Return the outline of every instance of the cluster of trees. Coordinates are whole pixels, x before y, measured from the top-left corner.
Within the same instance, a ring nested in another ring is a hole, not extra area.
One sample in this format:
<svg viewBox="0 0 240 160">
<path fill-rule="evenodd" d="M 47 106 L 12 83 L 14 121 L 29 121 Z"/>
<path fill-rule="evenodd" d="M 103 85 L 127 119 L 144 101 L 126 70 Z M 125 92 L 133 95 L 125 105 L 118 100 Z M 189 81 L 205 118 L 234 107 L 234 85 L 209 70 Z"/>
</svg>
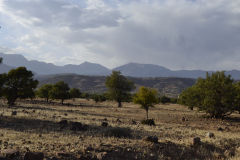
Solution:
<svg viewBox="0 0 240 160">
<path fill-rule="evenodd" d="M 107 77 L 105 82 L 108 92 L 103 94 L 97 94 L 81 93 L 79 89 L 75 88 L 70 88 L 66 82 L 60 81 L 54 84 L 46 84 L 42 86 L 36 90 L 38 85 L 38 81 L 33 78 L 33 73 L 24 67 L 20 67 L 15 69 L 10 70 L 8 73 L 0 74 L 0 96 L 6 98 L 8 105 L 13 105 L 18 98 L 22 99 L 29 98 L 33 98 L 36 96 L 43 98 L 49 103 L 49 99 L 54 99 L 61 100 L 62 105 L 65 99 L 70 99 L 81 98 L 92 99 L 96 102 L 100 102 L 108 100 L 114 100 L 118 103 L 118 107 L 122 107 L 122 102 L 127 102 L 132 101 L 137 104 L 140 104 L 142 108 L 146 110 L 146 116 L 148 120 L 148 114 L 149 108 L 160 102 L 165 103 L 171 102 L 171 100 L 166 97 L 159 98 L 158 93 L 155 89 L 144 87 L 140 87 L 138 92 L 134 95 L 130 93 L 135 87 L 134 83 L 129 80 L 125 77 L 118 71 L 113 71 L 111 75 Z M 0 58 L 0 63 L 2 62 L 2 58 Z"/>
<path fill-rule="evenodd" d="M 206 77 L 205 79 L 199 78 L 196 83 L 196 84 L 189 88 L 183 91 L 179 97 L 178 101 L 179 103 L 188 106 L 192 110 L 195 106 L 198 110 L 206 112 L 208 114 L 212 117 L 217 118 L 224 118 L 224 117 L 229 115 L 235 111 L 240 111 L 240 82 L 236 82 L 232 79 L 230 75 L 226 76 L 224 72 L 216 72 L 211 74 L 211 75 L 207 73 Z"/>
<path fill-rule="evenodd" d="M 70 88 L 67 83 L 63 82 L 64 81 L 60 81 L 54 84 L 46 84 L 41 86 L 36 92 L 37 96 L 41 98 L 45 98 L 48 103 L 49 99 L 56 99 L 61 100 L 62 105 L 64 101 L 64 100 L 72 98 L 71 99 L 79 98 L 81 97 L 81 93 L 79 89 L 75 88 Z"/>
<path fill-rule="evenodd" d="M 1 96 L 5 97 L 7 100 L 8 105 L 14 105 L 15 101 L 19 98 L 21 99 L 28 98 L 34 98 L 35 94 L 34 95 L 34 91 L 38 84 L 38 81 L 33 79 L 33 74 L 30 70 L 29 72 L 25 67 L 18 67 L 20 68 L 13 69 L 6 74 L 6 73 L 0 75 L 0 90 Z"/>
</svg>

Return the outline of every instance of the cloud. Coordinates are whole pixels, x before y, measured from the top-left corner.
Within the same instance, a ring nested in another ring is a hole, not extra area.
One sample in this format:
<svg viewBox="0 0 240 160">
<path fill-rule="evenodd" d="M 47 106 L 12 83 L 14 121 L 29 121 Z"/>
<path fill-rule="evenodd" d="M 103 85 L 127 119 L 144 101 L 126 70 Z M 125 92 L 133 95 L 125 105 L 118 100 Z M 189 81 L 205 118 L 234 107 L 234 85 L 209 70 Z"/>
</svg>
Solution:
<svg viewBox="0 0 240 160">
<path fill-rule="evenodd" d="M 240 47 L 239 43 L 240 39 L 240 3 L 235 0 L 218 0 L 214 1 L 202 0 L 136 0 L 129 1 L 125 0 L 89 0 L 82 2 L 75 0 L 19 0 L 11 1 L 3 0 L 0 4 L 0 21 L 4 28 L 12 28 L 0 33 L 4 37 L 0 42 L 5 47 L 20 49 L 23 54 L 31 59 L 38 59 L 59 64 L 76 63 L 78 64 L 84 61 L 89 61 L 102 64 L 111 68 L 129 62 L 150 63 L 157 64 L 168 67 L 172 69 L 240 69 L 239 56 Z M 14 39 L 13 41 L 9 42 L 10 39 Z"/>
</svg>

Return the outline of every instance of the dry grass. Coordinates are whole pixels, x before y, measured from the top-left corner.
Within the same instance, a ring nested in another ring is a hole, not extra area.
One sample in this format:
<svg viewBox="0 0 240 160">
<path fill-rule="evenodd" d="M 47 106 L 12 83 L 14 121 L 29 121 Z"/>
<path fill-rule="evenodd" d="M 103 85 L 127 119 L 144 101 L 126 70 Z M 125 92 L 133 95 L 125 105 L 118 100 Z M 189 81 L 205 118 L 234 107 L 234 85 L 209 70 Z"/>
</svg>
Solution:
<svg viewBox="0 0 240 160">
<path fill-rule="evenodd" d="M 23 154 L 27 148 L 32 151 L 44 152 L 46 157 L 51 157 L 56 156 L 58 152 L 63 152 L 67 153 L 66 157 L 60 157 L 60 159 L 144 159 L 203 159 L 231 159 L 233 160 L 240 159 L 240 140 L 239 136 L 240 130 L 240 117 L 237 113 L 227 120 L 218 120 L 203 118 L 201 113 L 189 110 L 185 107 L 177 105 L 158 105 L 149 111 L 149 117 L 155 120 L 156 126 L 146 126 L 139 123 L 145 118 L 145 111 L 138 106 L 131 103 L 124 103 L 122 108 L 116 108 L 117 104 L 110 102 L 105 102 L 96 104 L 95 102 L 82 99 L 78 99 L 73 102 L 69 100 L 65 103 L 70 103 L 75 105 L 44 104 L 39 102 L 35 104 L 29 101 L 21 102 L 19 101 L 15 107 L 6 107 L 5 102 L 1 102 L 0 111 L 0 145 L 1 149 L 10 148 L 18 148 Z M 87 129 L 80 131 L 73 131 L 67 127 L 61 129 L 58 122 L 62 120 L 66 120 L 74 122 L 80 122 L 85 125 L 87 125 Z M 144 136 L 155 136 L 159 137 L 159 143 L 154 144 L 143 140 Z M 203 143 L 198 146 L 192 146 L 192 140 L 195 137 L 200 137 Z M 214 138 L 205 137 L 207 132 L 211 132 L 215 134 Z M 109 127 L 101 127 L 103 121 L 108 122 Z M 17 115 L 12 116 L 12 111 L 17 111 Z M 217 131 L 219 127 L 223 128 L 223 131 Z M 132 124 L 133 119 L 138 124 Z M 185 121 L 182 121 L 182 117 L 185 117 Z"/>
</svg>

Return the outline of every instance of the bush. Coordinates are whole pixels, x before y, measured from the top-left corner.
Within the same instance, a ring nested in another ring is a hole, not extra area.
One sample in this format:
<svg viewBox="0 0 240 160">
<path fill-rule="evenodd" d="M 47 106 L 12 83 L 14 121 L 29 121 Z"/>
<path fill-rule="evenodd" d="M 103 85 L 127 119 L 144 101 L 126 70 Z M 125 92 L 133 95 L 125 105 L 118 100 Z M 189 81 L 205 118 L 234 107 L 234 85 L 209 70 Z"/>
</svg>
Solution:
<svg viewBox="0 0 240 160">
<path fill-rule="evenodd" d="M 152 126 L 155 126 L 155 123 L 153 119 L 145 119 L 147 120 L 143 120 L 142 119 L 141 124 Z"/>
<path fill-rule="evenodd" d="M 106 130 L 104 130 L 104 136 L 112 137 L 123 138 L 127 138 L 132 137 L 132 133 L 131 129 L 127 128 L 113 127 L 115 128 L 109 127 L 111 128 L 106 128 Z"/>
</svg>

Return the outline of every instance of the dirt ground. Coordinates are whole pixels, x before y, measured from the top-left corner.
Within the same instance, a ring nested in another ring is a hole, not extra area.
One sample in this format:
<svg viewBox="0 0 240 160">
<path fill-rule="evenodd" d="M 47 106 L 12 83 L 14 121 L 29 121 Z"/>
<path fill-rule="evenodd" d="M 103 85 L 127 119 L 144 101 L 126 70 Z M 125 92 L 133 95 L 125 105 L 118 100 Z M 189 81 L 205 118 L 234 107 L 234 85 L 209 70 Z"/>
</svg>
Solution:
<svg viewBox="0 0 240 160">
<path fill-rule="evenodd" d="M 186 107 L 174 104 L 157 105 L 149 110 L 149 117 L 155 120 L 156 126 L 148 126 L 140 123 L 146 116 L 146 112 L 137 105 L 130 103 L 124 103 L 122 108 L 117 108 L 117 104 L 113 102 L 107 102 L 97 103 L 83 99 L 77 99 L 74 101 L 70 100 L 65 102 L 65 106 L 57 102 L 47 104 L 43 100 L 25 101 L 18 101 L 15 106 L 8 107 L 4 101 L 0 101 L 0 148 L 2 152 L 5 149 L 18 149 L 22 155 L 29 150 L 33 152 L 43 152 L 46 160 L 55 159 L 83 160 L 94 159 L 109 159 L 118 160 L 122 159 L 129 160 L 133 159 L 150 160 L 164 159 L 169 160 L 182 159 L 193 160 L 197 159 L 201 160 L 206 159 L 228 159 L 235 160 L 240 159 L 240 116 L 236 113 L 224 120 L 219 120 L 204 118 L 204 114 L 199 112 L 190 110 Z M 159 138 L 157 143 L 146 141 L 146 136 L 154 136 Z M 201 143 L 197 145 L 193 145 L 193 138 L 198 137 L 201 139 Z M 208 132 L 213 133 L 213 137 L 208 136 Z"/>
</svg>

